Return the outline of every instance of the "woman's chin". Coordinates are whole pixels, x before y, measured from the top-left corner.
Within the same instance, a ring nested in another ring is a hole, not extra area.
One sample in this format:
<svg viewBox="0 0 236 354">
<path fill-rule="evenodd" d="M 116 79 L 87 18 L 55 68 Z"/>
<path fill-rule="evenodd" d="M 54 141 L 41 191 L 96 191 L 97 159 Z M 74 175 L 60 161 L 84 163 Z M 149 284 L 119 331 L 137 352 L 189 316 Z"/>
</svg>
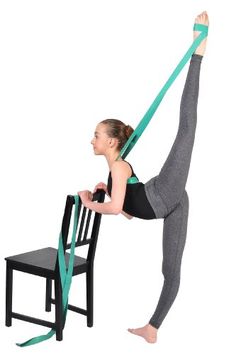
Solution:
<svg viewBox="0 0 236 354">
<path fill-rule="evenodd" d="M 101 154 L 94 149 L 94 155 L 101 155 Z"/>
</svg>

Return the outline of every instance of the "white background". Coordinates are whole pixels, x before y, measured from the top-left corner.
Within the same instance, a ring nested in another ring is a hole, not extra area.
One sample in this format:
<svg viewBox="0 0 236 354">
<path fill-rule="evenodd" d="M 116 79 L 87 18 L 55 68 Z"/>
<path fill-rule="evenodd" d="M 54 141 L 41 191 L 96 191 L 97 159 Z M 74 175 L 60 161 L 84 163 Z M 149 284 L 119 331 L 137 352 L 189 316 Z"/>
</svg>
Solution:
<svg viewBox="0 0 236 354">
<path fill-rule="evenodd" d="M 190 211 L 188 229 L 188 238 L 183 261 L 181 287 L 177 298 L 158 334 L 158 344 L 151 345 L 127 332 L 125 328 L 142 326 L 147 323 L 155 308 L 162 285 L 161 263 L 162 221 L 127 220 L 121 216 L 103 216 L 95 263 L 95 323 L 92 329 L 86 327 L 86 318 L 72 313 L 68 314 L 63 343 L 51 340 L 24 350 L 31 353 L 64 352 L 72 347 L 74 352 L 149 353 L 235 353 L 235 295 L 235 167 L 235 56 L 233 52 L 235 37 L 233 2 L 185 0 L 173 1 L 141 0 L 34 1 L 0 1 L 0 54 L 1 124 L 0 132 L 1 170 L 0 198 L 1 208 L 1 267 L 1 343 L 7 353 L 15 353 L 20 350 L 14 343 L 48 331 L 44 328 L 15 320 L 11 328 L 4 327 L 5 275 L 4 257 L 46 246 L 56 246 L 66 195 L 85 189 L 93 189 L 97 182 L 106 181 L 108 170 L 104 159 L 93 155 L 90 143 L 96 124 L 104 118 L 118 118 L 135 127 L 158 92 L 191 43 L 194 17 L 201 11 L 207 10 L 211 20 L 207 52 L 202 64 L 197 133 L 187 188 L 190 198 Z M 128 158 L 143 183 L 159 172 L 176 134 L 180 99 L 188 64 L 170 90 L 143 136 Z M 34 315 L 43 315 L 45 285 L 43 279 L 18 273 L 15 278 L 14 299 L 14 310 Z M 71 302 L 84 299 L 84 277 L 77 277 L 72 286 Z"/>
</svg>

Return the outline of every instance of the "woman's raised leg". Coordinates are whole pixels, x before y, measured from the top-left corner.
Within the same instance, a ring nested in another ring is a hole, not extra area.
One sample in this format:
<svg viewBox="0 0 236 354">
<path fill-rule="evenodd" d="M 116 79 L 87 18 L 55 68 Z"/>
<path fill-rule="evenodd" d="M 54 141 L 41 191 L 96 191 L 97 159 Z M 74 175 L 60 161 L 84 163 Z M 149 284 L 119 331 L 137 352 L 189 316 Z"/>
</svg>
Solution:
<svg viewBox="0 0 236 354">
<path fill-rule="evenodd" d="M 189 68 L 180 104 L 180 114 L 178 132 L 172 147 L 168 156 L 158 176 L 155 177 L 145 184 L 145 188 L 148 199 L 156 214 L 157 218 L 164 217 L 162 209 L 168 214 L 180 201 L 184 192 L 188 176 L 194 142 L 197 119 L 197 108 L 199 88 L 199 82 L 201 62 L 205 50 L 206 40 L 204 40 L 204 43 L 199 46 L 191 59 Z M 205 12 L 196 18 L 196 23 L 200 23 L 208 25 L 208 17 Z M 194 31 L 194 38 L 200 33 Z M 163 203 L 165 207 L 162 207 L 162 201 Z"/>
</svg>

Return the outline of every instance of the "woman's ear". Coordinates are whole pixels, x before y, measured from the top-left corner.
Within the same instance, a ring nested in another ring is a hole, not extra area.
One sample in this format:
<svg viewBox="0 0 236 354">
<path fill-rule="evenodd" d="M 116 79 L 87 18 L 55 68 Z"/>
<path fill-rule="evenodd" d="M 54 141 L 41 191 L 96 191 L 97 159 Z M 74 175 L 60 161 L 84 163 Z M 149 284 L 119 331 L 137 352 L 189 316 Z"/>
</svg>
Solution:
<svg viewBox="0 0 236 354">
<path fill-rule="evenodd" d="M 110 138 L 109 141 L 109 146 L 112 148 L 117 147 L 118 143 L 118 142 L 117 138 Z"/>
</svg>

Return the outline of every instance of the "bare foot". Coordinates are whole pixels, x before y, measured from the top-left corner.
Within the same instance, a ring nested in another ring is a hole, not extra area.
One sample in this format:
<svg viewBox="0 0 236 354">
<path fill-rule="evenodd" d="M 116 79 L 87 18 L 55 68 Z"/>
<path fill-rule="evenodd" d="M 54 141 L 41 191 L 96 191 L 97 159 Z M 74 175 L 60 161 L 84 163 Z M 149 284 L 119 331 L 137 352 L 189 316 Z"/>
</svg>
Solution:
<svg viewBox="0 0 236 354">
<path fill-rule="evenodd" d="M 145 326 L 140 328 L 132 329 L 128 329 L 129 332 L 136 335 L 143 337 L 148 343 L 155 343 L 157 339 L 157 329 L 149 324 L 148 324 Z"/>
<path fill-rule="evenodd" d="M 205 11 L 196 17 L 195 22 L 195 23 L 200 24 L 202 24 L 208 26 L 209 24 L 208 15 L 206 11 Z M 203 56 L 205 52 L 207 38 L 203 40 L 197 49 L 196 48 L 195 54 L 201 55 Z M 194 39 L 198 36 L 200 32 L 198 31 L 194 31 Z"/>
</svg>

